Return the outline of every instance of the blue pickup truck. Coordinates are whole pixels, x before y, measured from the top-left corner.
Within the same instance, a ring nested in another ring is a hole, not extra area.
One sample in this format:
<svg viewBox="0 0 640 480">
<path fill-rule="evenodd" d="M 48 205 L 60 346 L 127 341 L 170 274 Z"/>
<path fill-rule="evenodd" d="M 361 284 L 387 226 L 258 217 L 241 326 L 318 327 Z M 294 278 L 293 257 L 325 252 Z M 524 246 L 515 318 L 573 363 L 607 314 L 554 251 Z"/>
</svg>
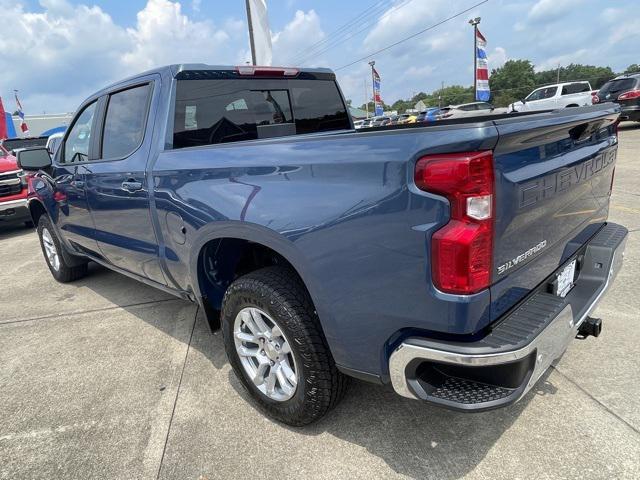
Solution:
<svg viewBox="0 0 640 480">
<path fill-rule="evenodd" d="M 400 395 L 457 410 L 478 411 L 508 405 L 520 399 L 565 350 L 573 337 L 598 336 L 603 322 L 589 315 L 621 267 L 627 229 L 607 221 L 616 158 L 618 106 L 607 104 L 549 112 L 519 113 L 355 130 L 333 72 L 323 69 L 206 66 L 197 64 L 168 66 L 124 80 L 91 96 L 81 106 L 52 159 L 46 149 L 21 150 L 18 160 L 23 171 L 31 171 L 28 204 L 49 270 L 58 282 L 70 282 L 87 274 L 87 262 L 92 261 L 200 305 L 212 329 L 221 329 L 228 359 L 239 379 L 267 414 L 290 425 L 305 425 L 323 416 L 342 398 L 349 376 L 391 387 Z"/>
</svg>

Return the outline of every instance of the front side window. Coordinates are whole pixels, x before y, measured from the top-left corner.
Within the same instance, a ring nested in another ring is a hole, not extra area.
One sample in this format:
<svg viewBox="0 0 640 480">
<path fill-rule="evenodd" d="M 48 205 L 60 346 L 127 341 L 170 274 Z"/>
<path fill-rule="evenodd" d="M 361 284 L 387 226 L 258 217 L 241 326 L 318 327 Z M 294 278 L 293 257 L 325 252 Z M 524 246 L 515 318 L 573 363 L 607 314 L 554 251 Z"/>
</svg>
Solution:
<svg viewBox="0 0 640 480">
<path fill-rule="evenodd" d="M 107 159 L 123 158 L 133 153 L 142 142 L 145 130 L 149 96 L 151 89 L 151 83 L 112 94 L 109 98 L 105 119 L 102 146 L 102 158 Z"/>
<path fill-rule="evenodd" d="M 95 113 L 97 102 L 94 101 L 83 110 L 74 123 L 66 139 L 64 147 L 64 162 L 68 163 L 84 161 L 88 160 L 89 149 L 93 119 Z"/>
<path fill-rule="evenodd" d="M 531 93 L 526 99 L 526 101 L 542 100 L 554 97 L 557 91 L 558 87 L 554 86 L 555 87 L 545 87 L 537 90 Z"/>
<path fill-rule="evenodd" d="M 179 148 L 257 139 L 276 136 L 318 132 L 346 128 L 350 128 L 348 115 L 334 81 L 317 80 L 251 79 L 226 80 L 212 79 L 185 79 L 177 82 L 174 124 L 174 148 Z"/>
</svg>

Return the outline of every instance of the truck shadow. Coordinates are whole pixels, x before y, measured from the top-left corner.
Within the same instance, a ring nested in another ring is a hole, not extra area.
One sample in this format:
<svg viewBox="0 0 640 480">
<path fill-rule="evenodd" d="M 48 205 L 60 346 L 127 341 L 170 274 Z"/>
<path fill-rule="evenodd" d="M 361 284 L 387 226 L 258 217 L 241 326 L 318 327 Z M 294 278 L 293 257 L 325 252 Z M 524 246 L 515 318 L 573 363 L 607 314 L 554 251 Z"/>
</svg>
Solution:
<svg viewBox="0 0 640 480">
<path fill-rule="evenodd" d="M 382 460 L 397 473 L 416 479 L 428 478 L 453 479 L 462 477 L 480 464 L 494 445 L 521 414 L 535 395 L 553 395 L 556 390 L 545 375 L 534 389 L 520 402 L 507 408 L 481 413 L 467 414 L 450 411 L 400 397 L 391 389 L 353 380 L 343 401 L 328 415 L 318 423 L 302 428 L 293 428 L 271 421 L 277 427 L 289 431 L 292 435 L 315 436 L 327 434 L 361 447 Z M 194 331 L 190 336 L 190 328 L 176 328 L 172 318 L 157 318 L 157 312 L 137 305 L 121 306 L 132 314 L 202 353 L 221 377 L 210 381 L 228 381 L 239 397 L 262 416 L 260 410 L 230 369 L 222 369 L 228 364 L 220 332 L 211 333 L 202 313 L 192 304 L 175 299 L 188 309 Z M 93 269 L 92 275 L 78 282 L 117 304 L 120 289 L 142 289 L 151 288 L 101 268 Z M 103 287 L 113 282 L 96 282 L 93 276 L 114 275 L 113 281 L 118 283 L 118 289 Z M 205 399 L 216 405 L 216 399 Z M 208 409 L 203 415 L 212 415 Z M 210 434 L 203 430 L 202 436 Z"/>
</svg>

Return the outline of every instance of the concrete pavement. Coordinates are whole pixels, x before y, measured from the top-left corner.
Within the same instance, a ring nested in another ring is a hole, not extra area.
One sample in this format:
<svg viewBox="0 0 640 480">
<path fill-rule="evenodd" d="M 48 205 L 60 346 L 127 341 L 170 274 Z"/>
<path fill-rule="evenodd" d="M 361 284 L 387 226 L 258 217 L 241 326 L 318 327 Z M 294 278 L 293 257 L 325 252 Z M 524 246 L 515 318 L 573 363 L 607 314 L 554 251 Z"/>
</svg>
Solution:
<svg viewBox="0 0 640 480">
<path fill-rule="evenodd" d="M 610 219 L 630 228 L 625 267 L 596 313 L 605 320 L 602 337 L 574 342 L 557 367 L 520 403 L 504 409 L 477 414 L 458 414 L 401 398 L 388 389 L 354 381 L 344 401 L 323 421 L 302 429 L 289 429 L 268 419 L 256 410 L 232 373 L 224 355 L 220 335 L 211 335 L 197 307 L 95 265 L 82 281 L 66 285 L 56 284 L 47 270 L 34 232 L 20 228 L 1 228 L 0 237 L 0 479 L 43 478 L 200 479 L 255 478 L 395 478 L 473 479 L 640 478 L 640 366 L 638 320 L 640 279 L 640 159 L 640 127 L 623 126 Z"/>
</svg>

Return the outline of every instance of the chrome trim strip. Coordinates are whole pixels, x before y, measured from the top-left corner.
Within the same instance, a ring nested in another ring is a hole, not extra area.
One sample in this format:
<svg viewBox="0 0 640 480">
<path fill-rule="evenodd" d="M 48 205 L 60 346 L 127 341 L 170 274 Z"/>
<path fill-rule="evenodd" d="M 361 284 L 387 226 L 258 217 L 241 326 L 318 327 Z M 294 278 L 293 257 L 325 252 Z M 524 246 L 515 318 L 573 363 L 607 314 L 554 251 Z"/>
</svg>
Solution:
<svg viewBox="0 0 640 480">
<path fill-rule="evenodd" d="M 616 277 L 622 266 L 626 242 L 626 238 L 614 251 L 610 270 L 606 282 L 594 300 L 579 320 L 574 323 L 571 306 L 567 305 L 549 325 L 528 345 L 518 350 L 493 354 L 466 354 L 417 346 L 403 343 L 398 346 L 390 356 L 389 368 L 392 385 L 397 394 L 409 398 L 418 399 L 409 386 L 405 374 L 407 365 L 415 359 L 419 359 L 465 366 L 489 366 L 507 363 L 524 358 L 537 350 L 536 365 L 528 383 L 518 399 L 522 398 L 556 359 L 560 357 L 576 334 L 580 325 L 595 308 Z"/>
<path fill-rule="evenodd" d="M 0 197 L 0 211 L 6 211 L 4 210 L 19 208 L 23 207 L 27 208 L 27 199 L 21 199 L 4 202 L 2 202 Z"/>
</svg>

